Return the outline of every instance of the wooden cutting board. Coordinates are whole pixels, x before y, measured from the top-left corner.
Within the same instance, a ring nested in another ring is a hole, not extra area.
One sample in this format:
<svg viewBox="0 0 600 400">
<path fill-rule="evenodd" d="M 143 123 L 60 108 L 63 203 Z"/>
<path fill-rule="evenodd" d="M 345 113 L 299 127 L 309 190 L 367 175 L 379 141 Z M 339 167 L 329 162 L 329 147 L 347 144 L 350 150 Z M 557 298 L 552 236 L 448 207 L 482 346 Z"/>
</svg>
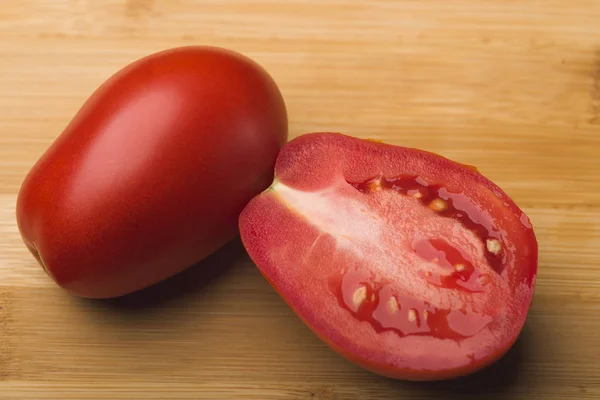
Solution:
<svg viewBox="0 0 600 400">
<path fill-rule="evenodd" d="M 600 399 L 600 225 L 600 3 L 596 0 L 545 1 L 507 0 L 277 0 L 170 0 L 3 0 L 0 6 L 0 399 L 361 399 Z M 14 214 L 16 194 L 24 175 L 94 89 L 118 68 L 148 53 L 172 46 L 206 44 L 229 47 L 252 57 L 268 69 L 279 84 L 288 104 L 291 138 L 309 131 L 329 130 L 423 148 L 475 166 L 505 189 L 532 218 L 539 239 L 540 265 L 534 304 L 522 336 L 508 355 L 492 367 L 472 377 L 444 383 L 418 384 L 383 379 L 348 363 L 315 338 L 266 283 L 236 240 L 210 259 L 150 291 L 116 302 L 91 302 L 72 297 L 52 284 L 20 242 Z"/>
</svg>

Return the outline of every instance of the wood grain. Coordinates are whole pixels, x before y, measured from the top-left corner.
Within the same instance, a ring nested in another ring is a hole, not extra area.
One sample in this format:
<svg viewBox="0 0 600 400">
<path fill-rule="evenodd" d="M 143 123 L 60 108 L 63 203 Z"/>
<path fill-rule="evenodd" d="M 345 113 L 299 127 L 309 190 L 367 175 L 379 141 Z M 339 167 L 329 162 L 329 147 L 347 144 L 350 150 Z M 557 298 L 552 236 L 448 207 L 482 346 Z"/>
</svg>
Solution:
<svg viewBox="0 0 600 400">
<path fill-rule="evenodd" d="M 204 1 L 182 0 L 4 0 L 0 8 L 0 398 L 5 399 L 355 399 L 504 399 L 600 399 L 600 160 L 600 2 L 593 0 L 549 1 L 503 0 L 372 0 Z M 530 215 L 540 243 L 540 268 L 534 304 L 526 326 L 514 349 L 496 365 L 470 378 L 445 383 L 415 384 L 385 379 L 363 371 L 338 357 L 308 331 L 263 279 L 236 240 L 205 262 L 151 290 L 114 302 L 90 302 L 71 297 L 51 284 L 21 243 L 15 223 L 15 196 L 26 172 L 69 121 L 87 96 L 105 79 L 128 62 L 154 51 L 190 43 L 225 46 L 249 55 L 266 67 L 282 88 L 289 109 L 291 137 L 315 130 L 337 131 L 430 150 L 475 166 L 503 187 Z"/>
</svg>

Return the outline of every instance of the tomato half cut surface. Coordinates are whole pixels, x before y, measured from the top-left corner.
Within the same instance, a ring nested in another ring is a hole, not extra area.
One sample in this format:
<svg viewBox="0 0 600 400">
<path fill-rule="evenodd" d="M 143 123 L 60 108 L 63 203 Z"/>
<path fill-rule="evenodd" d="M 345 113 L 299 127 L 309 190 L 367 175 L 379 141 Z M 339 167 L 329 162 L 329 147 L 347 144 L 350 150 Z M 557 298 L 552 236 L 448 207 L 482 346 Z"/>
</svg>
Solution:
<svg viewBox="0 0 600 400">
<path fill-rule="evenodd" d="M 308 327 L 332 348 L 351 361 L 371 371 L 389 377 L 411 380 L 449 379 L 479 370 L 503 356 L 516 340 L 524 324 L 533 297 L 537 267 L 537 242 L 529 219 L 501 189 L 474 169 L 429 152 L 370 141 L 335 133 L 310 133 L 288 142 L 279 154 L 272 186 L 249 202 L 240 217 L 241 238 L 250 256 L 265 277 Z"/>
</svg>

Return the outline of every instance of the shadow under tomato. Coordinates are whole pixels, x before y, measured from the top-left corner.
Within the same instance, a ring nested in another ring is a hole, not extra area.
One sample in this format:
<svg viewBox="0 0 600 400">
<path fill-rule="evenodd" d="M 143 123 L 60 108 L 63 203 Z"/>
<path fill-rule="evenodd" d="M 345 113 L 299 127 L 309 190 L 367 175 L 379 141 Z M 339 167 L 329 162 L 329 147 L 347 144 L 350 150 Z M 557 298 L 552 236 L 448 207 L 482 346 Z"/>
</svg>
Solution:
<svg viewBox="0 0 600 400">
<path fill-rule="evenodd" d="M 471 375 L 450 380 L 430 382 L 406 382 L 394 381 L 393 385 L 400 391 L 413 391 L 428 396 L 437 396 L 449 400 L 471 398 L 483 399 L 489 396 L 509 393 L 513 391 L 519 376 L 520 365 L 526 357 L 526 352 L 533 339 L 526 323 L 518 339 L 505 356 L 493 364 Z"/>
<path fill-rule="evenodd" d="M 140 290 L 117 298 L 97 300 L 90 301 L 118 309 L 136 309 L 153 307 L 163 305 L 170 301 L 183 297 L 187 294 L 197 292 L 208 286 L 216 279 L 234 266 L 238 261 L 248 258 L 240 239 L 236 237 L 204 260 L 169 278 L 152 286 Z"/>
</svg>

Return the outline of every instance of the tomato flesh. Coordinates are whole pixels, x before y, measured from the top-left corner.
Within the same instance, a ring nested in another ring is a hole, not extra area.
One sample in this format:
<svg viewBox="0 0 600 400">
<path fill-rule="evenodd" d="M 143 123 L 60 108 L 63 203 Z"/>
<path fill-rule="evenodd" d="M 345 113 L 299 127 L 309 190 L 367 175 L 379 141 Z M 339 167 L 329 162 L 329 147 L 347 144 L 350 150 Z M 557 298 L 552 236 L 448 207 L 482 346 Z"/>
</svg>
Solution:
<svg viewBox="0 0 600 400">
<path fill-rule="evenodd" d="M 260 270 L 304 322 L 336 351 L 365 368 L 390 377 L 418 380 L 443 379 L 471 373 L 495 361 L 511 347 L 522 328 L 532 299 L 537 269 L 537 242 L 528 218 L 504 192 L 474 169 L 430 153 L 328 133 L 316 133 L 299 137 L 283 147 L 276 165 L 276 179 L 271 187 L 249 203 L 240 217 L 240 229 L 244 245 Z"/>
</svg>

